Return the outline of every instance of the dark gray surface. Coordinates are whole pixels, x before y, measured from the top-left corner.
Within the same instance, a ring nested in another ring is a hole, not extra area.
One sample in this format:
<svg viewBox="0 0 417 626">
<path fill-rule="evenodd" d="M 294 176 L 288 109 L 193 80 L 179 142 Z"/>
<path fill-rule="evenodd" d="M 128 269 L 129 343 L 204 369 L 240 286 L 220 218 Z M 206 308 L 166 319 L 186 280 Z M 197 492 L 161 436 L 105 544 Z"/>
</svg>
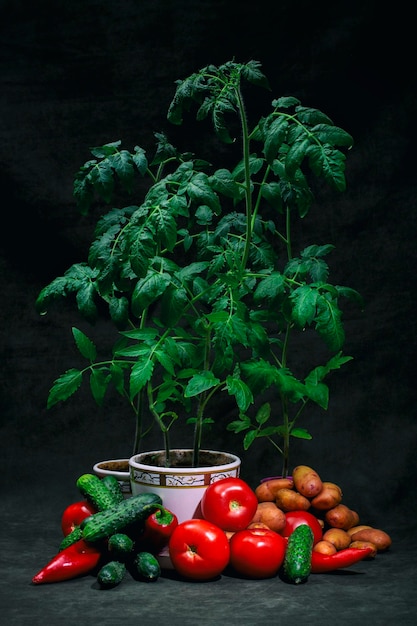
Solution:
<svg viewBox="0 0 417 626">
<path fill-rule="evenodd" d="M 61 538 L 59 522 L 63 499 L 58 482 L 49 486 L 27 482 L 24 508 L 21 496 L 15 493 L 2 500 L 0 548 L 2 567 L 2 583 L 0 587 L 1 622 L 8 626 L 59 624 L 67 626 L 122 623 L 128 626 L 163 624 L 213 626 L 220 624 L 259 626 L 282 623 L 303 626 L 332 626 L 336 624 L 353 624 L 360 626 L 412 625 L 417 617 L 417 600 L 415 590 L 417 548 L 416 533 L 407 527 L 383 526 L 392 536 L 393 544 L 388 552 L 378 554 L 376 558 L 330 574 L 311 575 L 306 584 L 296 586 L 285 583 L 278 577 L 266 580 L 246 580 L 227 574 L 212 582 L 197 583 L 182 581 L 173 572 L 167 571 L 154 583 L 136 582 L 128 574 L 119 586 L 111 590 L 100 591 L 93 576 L 54 584 L 33 586 L 30 580 L 55 552 Z"/>
</svg>

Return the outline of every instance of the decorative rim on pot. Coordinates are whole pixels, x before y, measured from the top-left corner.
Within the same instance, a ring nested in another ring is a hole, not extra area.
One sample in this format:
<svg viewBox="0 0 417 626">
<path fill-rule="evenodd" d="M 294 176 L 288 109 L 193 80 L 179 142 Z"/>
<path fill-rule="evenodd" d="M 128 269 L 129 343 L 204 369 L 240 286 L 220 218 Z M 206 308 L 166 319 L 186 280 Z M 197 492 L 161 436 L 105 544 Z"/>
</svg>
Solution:
<svg viewBox="0 0 417 626">
<path fill-rule="evenodd" d="M 114 459 L 102 461 L 95 463 L 93 467 L 93 472 L 101 478 L 108 475 L 113 475 L 118 481 L 122 491 L 125 497 L 131 495 L 131 489 L 129 469 L 129 459 L 125 458 L 126 459 Z"/>
<path fill-rule="evenodd" d="M 192 455 L 192 450 L 172 449 L 172 455 L 178 459 L 173 466 L 167 467 L 161 465 L 164 455 L 163 451 L 146 452 L 135 455 L 129 460 L 131 481 L 139 485 L 152 485 L 162 487 L 190 488 L 201 486 L 206 486 L 223 478 L 239 475 L 241 460 L 234 454 L 216 451 L 202 450 L 201 455 L 205 464 L 198 467 L 192 467 L 189 460 Z M 217 461 L 209 463 L 211 458 Z"/>
</svg>

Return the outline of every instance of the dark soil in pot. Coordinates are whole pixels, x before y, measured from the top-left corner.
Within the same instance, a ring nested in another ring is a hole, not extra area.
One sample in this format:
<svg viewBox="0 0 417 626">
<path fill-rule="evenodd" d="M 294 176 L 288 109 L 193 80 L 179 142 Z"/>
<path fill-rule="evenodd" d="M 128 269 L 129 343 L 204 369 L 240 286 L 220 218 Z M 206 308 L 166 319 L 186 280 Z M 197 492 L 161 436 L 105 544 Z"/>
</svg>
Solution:
<svg viewBox="0 0 417 626">
<path fill-rule="evenodd" d="M 230 457 L 226 453 L 202 450 L 199 456 L 199 467 L 209 467 L 226 464 L 231 462 Z M 171 450 L 170 461 L 169 467 L 192 467 L 192 458 L 193 454 L 192 450 Z M 163 451 L 155 453 L 156 452 L 144 453 L 139 462 L 146 465 L 161 467 L 166 467 L 165 458 L 165 453 Z"/>
</svg>

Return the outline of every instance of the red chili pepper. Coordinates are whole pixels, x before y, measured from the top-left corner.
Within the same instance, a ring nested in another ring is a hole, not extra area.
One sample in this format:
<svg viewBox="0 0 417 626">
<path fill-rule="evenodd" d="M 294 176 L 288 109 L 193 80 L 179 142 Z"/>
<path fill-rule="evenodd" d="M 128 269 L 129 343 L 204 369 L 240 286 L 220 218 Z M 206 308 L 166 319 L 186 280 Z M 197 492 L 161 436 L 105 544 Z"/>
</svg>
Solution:
<svg viewBox="0 0 417 626">
<path fill-rule="evenodd" d="M 170 538 L 173 531 L 178 525 L 178 520 L 176 515 L 164 507 L 161 507 L 147 517 L 144 526 L 144 531 L 139 541 L 144 550 L 146 548 L 151 552 L 157 553 L 168 544 Z"/>
<path fill-rule="evenodd" d="M 32 579 L 32 583 L 36 584 L 60 582 L 90 573 L 99 563 L 101 556 L 101 552 L 94 546 L 89 545 L 84 540 L 80 540 L 67 548 L 59 552 L 48 562 L 46 566 L 37 573 Z"/>
<path fill-rule="evenodd" d="M 311 573 L 323 573 L 332 571 L 337 569 L 349 567 L 369 556 L 370 556 L 373 551 L 373 547 L 368 547 L 363 549 L 355 548 L 349 548 L 343 549 L 331 555 L 326 555 L 313 550 L 311 558 Z"/>
<path fill-rule="evenodd" d="M 62 515 L 61 524 L 63 535 L 66 536 L 72 532 L 85 518 L 90 516 L 97 512 L 97 509 L 90 503 L 86 499 L 81 501 L 75 502 L 66 507 Z"/>
</svg>

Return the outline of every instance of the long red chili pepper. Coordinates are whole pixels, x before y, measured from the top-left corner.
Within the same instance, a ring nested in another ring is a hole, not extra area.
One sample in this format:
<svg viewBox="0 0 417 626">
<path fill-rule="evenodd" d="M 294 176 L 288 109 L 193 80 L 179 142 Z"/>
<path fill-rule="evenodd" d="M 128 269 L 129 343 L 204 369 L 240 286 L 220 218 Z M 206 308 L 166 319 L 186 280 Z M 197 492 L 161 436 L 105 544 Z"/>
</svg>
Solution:
<svg viewBox="0 0 417 626">
<path fill-rule="evenodd" d="M 323 573 L 332 571 L 337 569 L 349 567 L 369 556 L 370 556 L 373 551 L 373 547 L 368 547 L 363 549 L 355 548 L 347 548 L 339 551 L 331 555 L 326 555 L 313 550 L 311 558 L 311 573 Z"/>
<path fill-rule="evenodd" d="M 171 534 L 178 524 L 178 520 L 176 515 L 164 507 L 161 507 L 147 517 L 144 526 L 144 531 L 139 540 L 142 549 L 146 549 L 153 553 L 157 553 L 168 544 Z"/>
<path fill-rule="evenodd" d="M 94 546 L 89 545 L 84 540 L 80 540 L 65 549 L 57 553 L 32 579 L 32 584 L 52 583 L 59 582 L 90 573 L 99 563 L 101 556 L 101 552 Z"/>
</svg>

